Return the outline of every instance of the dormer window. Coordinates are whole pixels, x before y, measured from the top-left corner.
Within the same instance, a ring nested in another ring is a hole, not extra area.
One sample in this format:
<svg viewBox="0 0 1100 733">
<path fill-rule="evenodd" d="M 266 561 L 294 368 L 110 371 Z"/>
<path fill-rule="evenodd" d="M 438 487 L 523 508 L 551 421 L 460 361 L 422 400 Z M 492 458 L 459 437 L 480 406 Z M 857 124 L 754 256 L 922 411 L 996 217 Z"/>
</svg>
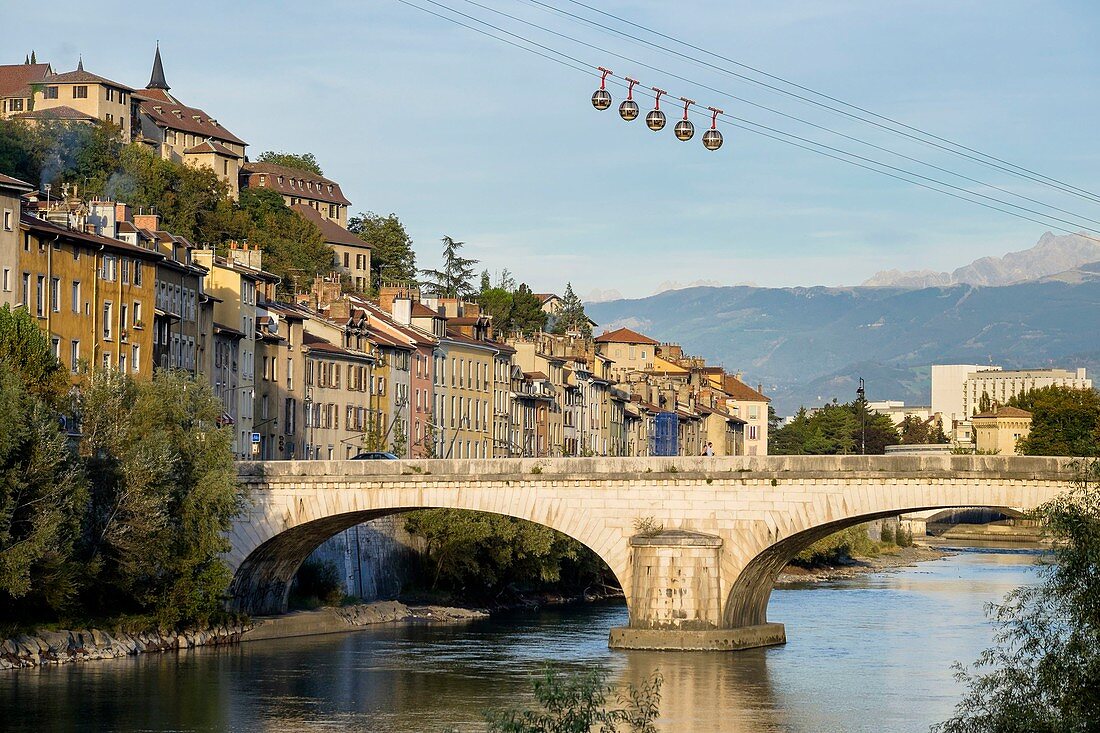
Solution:
<svg viewBox="0 0 1100 733">
<path fill-rule="evenodd" d="M 333 188 L 332 184 L 328 184 L 327 188 L 329 193 L 332 193 L 333 189 Z"/>
<path fill-rule="evenodd" d="M 259 176 L 259 185 L 263 187 L 266 183 L 266 175 L 262 174 L 260 175 Z"/>
<path fill-rule="evenodd" d="M 284 183 L 284 181 L 283 176 L 279 175 L 277 181 L 278 179 L 278 183 L 281 187 Z"/>
</svg>

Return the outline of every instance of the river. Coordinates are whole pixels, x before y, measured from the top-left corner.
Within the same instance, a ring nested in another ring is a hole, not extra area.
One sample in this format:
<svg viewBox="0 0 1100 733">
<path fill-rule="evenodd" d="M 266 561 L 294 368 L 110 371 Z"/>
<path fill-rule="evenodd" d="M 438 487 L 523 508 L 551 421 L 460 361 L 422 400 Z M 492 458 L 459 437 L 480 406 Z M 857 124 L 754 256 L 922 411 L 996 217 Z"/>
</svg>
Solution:
<svg viewBox="0 0 1100 733">
<path fill-rule="evenodd" d="M 481 712 L 530 702 L 532 680 L 548 661 L 572 670 L 604 665 L 615 682 L 640 681 L 657 668 L 664 676 L 661 730 L 672 732 L 819 733 L 823 731 L 890 732 L 927 731 L 930 724 L 949 716 L 961 692 L 949 668 L 955 660 L 970 662 L 990 641 L 991 629 L 984 615 L 984 605 L 1035 579 L 1034 555 L 993 551 L 970 551 L 918 566 L 812 586 L 776 590 L 772 596 L 768 618 L 787 624 L 788 645 L 738 653 L 662 653 L 610 651 L 606 644 L 609 627 L 626 623 L 622 605 L 572 608 L 513 614 L 463 626 L 391 626 L 347 634 L 247 643 L 240 646 L 0 673 L 0 729 L 15 731 L 265 731 L 276 733 L 350 731 L 398 733 L 484 730 Z"/>
</svg>

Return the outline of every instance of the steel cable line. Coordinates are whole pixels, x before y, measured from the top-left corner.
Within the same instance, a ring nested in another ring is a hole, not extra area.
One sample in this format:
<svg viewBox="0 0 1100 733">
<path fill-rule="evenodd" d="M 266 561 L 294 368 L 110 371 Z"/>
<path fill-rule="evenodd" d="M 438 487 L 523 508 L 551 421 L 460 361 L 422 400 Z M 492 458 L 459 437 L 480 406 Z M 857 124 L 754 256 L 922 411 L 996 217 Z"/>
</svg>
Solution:
<svg viewBox="0 0 1100 733">
<path fill-rule="evenodd" d="M 985 196 L 930 178 L 901 169 L 811 140 L 727 114 L 721 114 L 731 127 L 753 133 L 904 182 L 1043 226 L 1059 232 L 1073 234 L 1100 243 L 1100 237 L 1095 237 L 994 205 L 972 199 L 967 196 L 913 180 L 905 175 L 917 176 L 937 185 L 947 186 L 974 196 L 978 196 L 1016 208 L 1027 210 L 1022 207 Z M 439 18 L 580 72 L 587 76 L 600 77 L 591 64 L 545 45 L 525 38 L 480 19 L 449 7 L 433 0 L 420 0 L 432 4 L 523 41 L 549 52 L 552 56 L 451 17 L 421 6 L 409 0 L 396 0 L 403 4 Z M 609 81 L 624 89 L 628 86 L 613 76 Z M 699 110 L 691 110 L 691 114 L 707 119 L 709 115 Z M 898 171 L 903 175 L 899 175 L 873 166 L 883 166 Z M 1037 216 L 1048 216 L 1038 211 Z M 1065 221 L 1051 217 L 1054 221 Z M 865 161 L 851 160 L 852 157 Z M 1063 222 L 1079 227 L 1071 222 Z"/>
<path fill-rule="evenodd" d="M 726 92 L 700 85 L 712 91 L 723 94 L 729 98 L 839 137 L 958 178 L 1081 220 L 1100 225 L 1100 221 L 1074 211 L 1067 210 L 1057 206 L 938 165 L 813 122 L 769 106 Z M 463 0 L 465 2 L 557 35 L 556 32 L 471 0 Z M 523 1 L 581 19 L 599 29 L 609 30 L 603 26 L 545 4 L 539 0 L 523 0 Z M 566 36 L 562 36 L 567 39 L 588 46 L 585 42 Z M 610 52 L 614 55 L 636 64 L 632 59 Z M 694 60 L 674 51 L 669 51 L 675 55 Z M 702 65 L 718 68 L 700 61 Z M 639 41 L 648 45 L 655 45 L 644 41 Z M 663 50 L 668 50 L 660 46 L 654 46 Z"/>
<path fill-rule="evenodd" d="M 859 160 L 871 163 L 997 203 L 1072 226 L 1091 231 L 1098 231 L 1091 227 L 1041 211 L 980 193 L 854 153 L 742 118 L 722 113 L 724 118 L 759 127 L 765 130 L 850 156 Z M 509 19 L 548 33 L 606 55 L 612 56 L 697 87 L 725 96 L 731 96 L 726 92 L 680 75 L 539 25 L 472 0 L 462 0 L 467 3 Z M 558 54 L 580 64 L 585 62 L 479 18 L 470 15 L 436 0 L 421 0 L 431 4 Z M 1072 212 L 1062 212 L 1099 225 L 1100 222 Z M 1034 201 L 1041 206 L 1058 211 L 1062 210 L 1039 201 Z M 980 185 L 989 185 L 979 181 Z M 963 178 L 968 177 L 953 173 Z"/>
<path fill-rule="evenodd" d="M 760 69 L 708 50 L 576 0 L 567 0 L 573 4 L 638 29 L 716 58 L 752 72 L 806 92 L 904 129 L 900 130 L 861 116 L 709 63 L 613 28 L 599 24 L 583 17 L 535 0 L 524 0 L 558 13 L 581 20 L 589 24 L 713 68 L 751 83 L 874 126 L 887 131 L 1003 171 L 1100 204 L 1100 195 L 969 147 L 837 98 L 764 71 Z M 905 129 L 929 139 L 910 134 Z"/>
</svg>

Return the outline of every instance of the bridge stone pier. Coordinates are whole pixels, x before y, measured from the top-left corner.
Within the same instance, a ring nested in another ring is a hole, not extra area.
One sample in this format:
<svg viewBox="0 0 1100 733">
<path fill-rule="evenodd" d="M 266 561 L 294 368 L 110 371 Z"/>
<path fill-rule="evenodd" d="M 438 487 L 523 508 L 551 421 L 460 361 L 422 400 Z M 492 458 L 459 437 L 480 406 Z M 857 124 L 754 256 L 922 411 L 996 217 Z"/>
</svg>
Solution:
<svg viewBox="0 0 1100 733">
<path fill-rule="evenodd" d="M 790 559 L 814 542 L 834 532 L 862 522 L 914 512 L 959 507 L 989 507 L 1017 513 L 1030 510 L 1068 488 L 1074 475 L 1068 458 L 931 455 L 808 456 L 252 462 L 240 464 L 240 478 L 249 491 L 249 505 L 230 530 L 231 606 L 255 616 L 285 612 L 289 585 L 300 564 L 320 543 L 345 528 L 382 516 L 424 508 L 454 508 L 509 515 L 551 527 L 581 542 L 600 556 L 622 584 L 629 613 L 629 626 L 612 630 L 610 645 L 623 648 L 732 650 L 786 642 L 784 626 L 767 620 L 767 606 L 774 580 Z"/>
</svg>

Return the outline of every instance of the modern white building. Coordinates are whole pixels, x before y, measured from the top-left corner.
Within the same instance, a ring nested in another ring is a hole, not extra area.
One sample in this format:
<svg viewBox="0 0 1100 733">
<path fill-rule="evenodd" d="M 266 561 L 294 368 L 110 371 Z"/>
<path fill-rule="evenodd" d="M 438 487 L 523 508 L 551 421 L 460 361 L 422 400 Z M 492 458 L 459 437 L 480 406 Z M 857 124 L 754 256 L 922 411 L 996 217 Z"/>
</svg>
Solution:
<svg viewBox="0 0 1100 733">
<path fill-rule="evenodd" d="M 1040 369 L 985 371 L 972 373 L 967 376 L 964 387 L 963 406 L 965 415 L 972 416 L 977 410 L 983 394 L 988 396 L 989 400 L 1003 406 L 1014 396 L 1031 390 L 1053 386 L 1059 386 L 1077 389 L 1092 389 L 1092 380 L 1087 378 L 1085 367 L 1074 370 L 1056 369 Z"/>
<path fill-rule="evenodd" d="M 967 410 L 966 391 L 967 378 L 974 373 L 1001 371 L 1001 367 L 992 365 L 954 364 L 950 365 L 931 365 L 931 413 L 941 415 L 945 432 L 952 435 L 956 423 L 968 421 L 973 411 Z"/>
</svg>

